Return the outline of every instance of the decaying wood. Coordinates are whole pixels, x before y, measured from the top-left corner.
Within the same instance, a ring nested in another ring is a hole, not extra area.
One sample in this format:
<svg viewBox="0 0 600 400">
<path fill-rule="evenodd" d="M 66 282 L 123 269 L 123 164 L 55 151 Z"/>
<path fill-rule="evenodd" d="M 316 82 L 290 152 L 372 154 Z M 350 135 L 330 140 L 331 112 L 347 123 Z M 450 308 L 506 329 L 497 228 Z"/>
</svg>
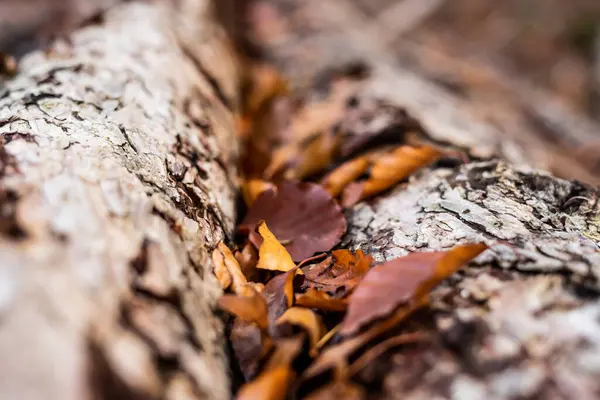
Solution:
<svg viewBox="0 0 600 400">
<path fill-rule="evenodd" d="M 18 399 L 138 399 L 229 398 L 229 383 L 221 322 L 212 307 L 220 290 L 210 270 L 210 250 L 232 232 L 235 219 L 235 145 L 231 107 L 237 101 L 232 94 L 237 81 L 234 64 L 218 27 L 211 24 L 207 1 L 180 1 L 171 9 L 158 4 L 128 3 L 114 9 L 46 51 L 34 51 L 21 61 L 19 74 L 0 88 L 0 354 L 0 391 L 4 397 Z"/>
<path fill-rule="evenodd" d="M 555 154 L 571 169 L 567 175 L 586 171 L 564 145 L 541 147 L 540 135 L 556 134 L 555 144 L 563 140 L 589 143 L 598 126 L 559 107 L 551 113 L 544 107 L 516 105 L 486 115 L 474 103 L 427 75 L 419 75 L 398 64 L 389 48 L 379 46 L 372 29 L 367 28 L 355 1 L 305 1 L 281 0 L 269 2 L 274 7 L 279 35 L 272 35 L 263 44 L 264 55 L 282 68 L 296 86 L 319 94 L 323 76 L 359 64 L 371 71 L 359 90 L 353 104 L 369 104 L 375 101 L 410 112 L 423 126 L 426 132 L 424 139 L 466 151 L 477 159 L 465 165 L 441 165 L 421 173 L 380 198 L 362 203 L 347 211 L 350 226 L 341 247 L 361 248 L 381 261 L 415 251 L 447 249 L 459 243 L 483 241 L 493 247 L 432 294 L 431 307 L 420 315 L 431 334 L 434 342 L 389 353 L 360 372 L 361 383 L 381 382 L 381 398 L 415 399 L 432 398 L 476 399 L 551 398 L 595 398 L 600 391 L 600 384 L 596 378 L 600 372 L 600 333 L 598 293 L 600 272 L 598 191 L 579 182 L 559 179 L 534 168 L 546 168 Z M 553 104 L 530 93 L 528 99 L 540 105 Z M 556 127 L 557 118 L 574 123 Z M 535 118 L 538 125 L 523 123 Z M 534 110 L 536 115 L 523 115 Z"/>
</svg>

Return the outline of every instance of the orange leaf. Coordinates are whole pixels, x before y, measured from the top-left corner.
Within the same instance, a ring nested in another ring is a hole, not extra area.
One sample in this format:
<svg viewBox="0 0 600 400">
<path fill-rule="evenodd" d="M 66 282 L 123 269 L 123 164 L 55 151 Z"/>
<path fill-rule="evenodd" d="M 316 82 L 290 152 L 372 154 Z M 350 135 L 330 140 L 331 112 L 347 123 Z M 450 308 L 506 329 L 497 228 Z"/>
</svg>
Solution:
<svg viewBox="0 0 600 400">
<path fill-rule="evenodd" d="M 245 321 L 256 323 L 261 329 L 266 330 L 268 327 L 267 304 L 263 296 L 253 289 L 249 292 L 253 294 L 248 296 L 224 295 L 218 299 L 217 304 L 221 309 L 234 315 Z"/>
<path fill-rule="evenodd" d="M 384 317 L 400 306 L 427 295 L 431 289 L 458 270 L 461 266 L 488 248 L 484 243 L 460 245 L 448 251 L 422 252 L 414 253 L 387 262 L 371 269 L 356 288 L 350 299 L 347 313 L 342 323 L 340 333 L 344 335 L 350 335 L 366 324 L 378 318 Z"/>
<path fill-rule="evenodd" d="M 442 155 L 443 153 L 437 149 L 429 146 L 422 146 L 418 147 L 408 146 L 400 146 L 394 150 L 381 156 L 376 158 L 370 172 L 370 176 L 367 180 L 350 185 L 344 190 L 342 204 L 346 207 L 350 206 L 359 201 L 388 189 L 417 171 L 417 170 L 430 164 Z"/>
<path fill-rule="evenodd" d="M 286 272 L 296 267 L 296 266 L 287 250 L 285 248 L 277 239 L 269 229 L 264 221 L 261 221 L 258 226 L 258 231 L 262 238 L 263 242 L 259 250 L 259 258 L 257 268 L 271 270 L 282 271 Z M 299 269 L 297 273 L 302 273 Z"/>
<path fill-rule="evenodd" d="M 242 182 L 241 189 L 242 195 L 245 203 L 248 207 L 252 206 L 252 205 L 261 193 L 267 190 L 275 190 L 275 185 L 269 182 L 259 179 L 249 179 Z"/>
<path fill-rule="evenodd" d="M 242 386 L 236 397 L 237 400 L 282 400 L 286 398 L 289 387 L 296 374 L 289 366 L 281 366 L 263 372 L 257 379 Z"/>
<path fill-rule="evenodd" d="M 343 191 L 344 187 L 361 176 L 362 174 L 366 172 L 370 164 L 370 159 L 366 156 L 362 156 L 346 162 L 341 165 L 324 177 L 321 183 L 326 190 L 334 197 L 337 197 Z"/>
<path fill-rule="evenodd" d="M 292 363 L 300 353 L 304 339 L 302 334 L 293 337 L 282 339 L 277 341 L 275 349 L 267 361 L 262 372 L 257 379 L 244 385 L 240 390 L 236 399 L 250 400 L 267 399 L 277 400 L 286 398 L 287 392 L 292 382 L 296 375 L 291 367 Z"/>
<path fill-rule="evenodd" d="M 216 247 L 212 254 L 214 273 L 222 289 L 227 289 L 231 284 L 232 278 L 228 270 L 225 265 L 224 258 L 223 254 Z"/>
<path fill-rule="evenodd" d="M 233 292 L 241 296 L 251 295 L 253 294 L 251 290 L 246 277 L 243 273 L 237 260 L 233 255 L 230 249 L 221 241 L 216 248 L 221 254 L 223 262 L 231 278 L 231 287 Z M 213 251 L 213 259 L 216 259 L 219 263 L 222 259 L 218 256 L 215 257 L 215 253 Z"/>
<path fill-rule="evenodd" d="M 347 301 L 343 299 L 338 299 L 332 298 L 325 292 L 313 288 L 309 288 L 305 293 L 296 294 L 295 301 L 296 305 L 300 306 L 328 311 L 339 311 L 337 312 L 345 311 L 347 307 Z"/>
<path fill-rule="evenodd" d="M 301 327 L 303 329 L 307 332 L 310 342 L 311 349 L 315 347 L 324 332 L 324 326 L 320 317 L 314 312 L 308 308 L 296 307 L 292 307 L 285 311 L 286 312 L 277 319 L 276 324 L 279 325 L 285 323 Z"/>
<path fill-rule="evenodd" d="M 365 255 L 360 249 L 353 253 L 348 250 L 334 250 L 331 257 L 318 264 L 313 265 L 304 268 L 306 279 L 306 286 L 318 288 L 330 292 L 338 297 L 342 297 L 352 290 L 369 270 L 373 262 L 373 257 Z"/>
<path fill-rule="evenodd" d="M 332 161 L 339 145 L 340 137 L 328 131 L 317 136 L 299 149 L 295 161 L 286 173 L 284 178 L 292 180 L 296 179 L 300 180 L 318 172 L 326 168 Z"/>
</svg>

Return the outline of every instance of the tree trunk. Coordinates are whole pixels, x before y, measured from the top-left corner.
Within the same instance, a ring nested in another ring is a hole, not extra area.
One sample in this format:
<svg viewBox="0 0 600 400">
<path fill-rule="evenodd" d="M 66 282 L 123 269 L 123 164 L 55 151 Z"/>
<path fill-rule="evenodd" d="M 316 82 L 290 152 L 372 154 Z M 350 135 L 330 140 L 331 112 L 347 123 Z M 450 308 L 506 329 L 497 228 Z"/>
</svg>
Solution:
<svg viewBox="0 0 600 400">
<path fill-rule="evenodd" d="M 19 74 L 0 88 L 0 307 L 2 315 L 0 326 L 0 391 L 6 399 L 137 399 L 230 398 L 228 367 L 224 349 L 223 326 L 212 305 L 220 290 L 210 270 L 210 251 L 220 240 L 231 235 L 235 221 L 236 144 L 233 134 L 232 108 L 235 104 L 236 67 L 220 28 L 213 23 L 206 1 L 178 1 L 175 10 L 162 4 L 129 3 L 109 11 L 47 51 L 30 53 L 21 61 Z"/>
<path fill-rule="evenodd" d="M 454 87 L 435 78 L 433 71 L 445 70 L 461 75 L 457 62 L 434 56 L 415 46 L 392 48 L 377 39 L 391 35 L 360 10 L 379 6 L 358 0 L 307 1 L 271 0 L 270 33 L 261 37 L 263 56 L 279 65 L 298 88 L 318 93 L 328 90 L 321 85 L 332 72 L 360 68 L 371 71 L 355 95 L 354 107 L 363 108 L 366 117 L 405 109 L 423 126 L 420 139 L 465 151 L 477 160 L 464 165 L 442 165 L 414 176 L 391 192 L 348 209 L 349 228 L 341 247 L 359 248 L 383 261 L 415 251 L 446 249 L 464 242 L 484 241 L 492 248 L 432 294 L 430 308 L 415 318 L 426 322 L 417 326 L 433 336 L 434 342 L 412 350 L 390 351 L 362 371 L 359 380 L 364 384 L 382 383 L 382 393 L 371 392 L 372 398 L 433 399 L 596 398 L 600 390 L 600 341 L 600 305 L 598 298 L 600 272 L 598 191 L 576 181 L 565 181 L 530 167 L 549 169 L 565 165 L 566 175 L 579 175 L 595 183 L 597 178 L 576 155 L 576 147 L 594 142 L 600 130 L 594 123 L 561 107 L 551 96 L 521 86 L 509 93 L 504 81 L 491 86 L 492 98 L 486 99 L 463 82 Z M 431 61 L 426 67 L 409 70 L 399 57 L 412 53 L 412 57 Z M 386 104 L 380 111 L 368 111 L 372 104 Z M 364 120 L 349 130 L 364 130 Z"/>
</svg>

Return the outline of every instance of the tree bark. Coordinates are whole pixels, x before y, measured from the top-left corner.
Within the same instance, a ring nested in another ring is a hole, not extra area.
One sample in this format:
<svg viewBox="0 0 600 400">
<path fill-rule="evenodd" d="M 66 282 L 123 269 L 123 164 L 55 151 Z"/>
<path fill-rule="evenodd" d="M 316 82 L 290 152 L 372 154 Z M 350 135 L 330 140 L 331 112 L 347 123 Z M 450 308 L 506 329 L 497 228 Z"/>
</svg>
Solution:
<svg viewBox="0 0 600 400">
<path fill-rule="evenodd" d="M 272 34 L 262 36 L 263 56 L 279 65 L 299 89 L 319 94 L 326 75 L 358 65 L 371 72 L 355 94 L 354 107 L 365 107 L 365 115 L 387 115 L 384 108 L 374 113 L 366 109 L 373 104 L 385 104 L 386 109 L 406 110 L 424 126 L 421 139 L 468 152 L 476 160 L 464 165 L 440 165 L 417 174 L 391 192 L 348 209 L 349 228 L 341 247 L 359 248 L 383 261 L 415 251 L 448 249 L 460 243 L 484 241 L 492 248 L 431 294 L 431 306 L 406 325 L 427 332 L 434 340 L 422 346 L 389 351 L 362 371 L 358 379 L 363 384 L 381 383 L 381 392 L 370 391 L 371 398 L 432 399 L 596 398 L 600 390 L 599 305 L 598 298 L 600 270 L 598 190 L 578 182 L 563 180 L 536 169 L 568 164 L 569 173 L 595 178 L 571 153 L 566 143 L 592 143 L 599 131 L 594 123 L 561 107 L 549 96 L 524 88 L 519 88 L 533 104 L 526 104 L 517 92 L 487 99 L 501 109 L 482 112 L 484 97 L 439 81 L 432 72 L 452 65 L 430 63 L 428 68 L 410 70 L 396 58 L 399 53 L 435 60 L 414 47 L 394 49 L 380 43 L 377 37 L 390 37 L 361 11 L 361 0 L 306 1 L 270 0 Z M 553 146 L 541 139 L 555 134 Z"/>
<path fill-rule="evenodd" d="M 0 354 L 0 392 L 8 399 L 139 399 L 230 398 L 228 367 L 224 349 L 223 326 L 212 305 L 221 291 L 210 270 L 210 250 L 221 240 L 231 235 L 235 221 L 235 188 L 237 147 L 233 134 L 233 111 L 238 72 L 221 28 L 214 24 L 208 2 L 185 0 L 167 7 L 164 3 L 130 3 L 116 7 L 45 51 L 32 52 L 21 61 L 19 74 L 0 88 Z"/>
</svg>

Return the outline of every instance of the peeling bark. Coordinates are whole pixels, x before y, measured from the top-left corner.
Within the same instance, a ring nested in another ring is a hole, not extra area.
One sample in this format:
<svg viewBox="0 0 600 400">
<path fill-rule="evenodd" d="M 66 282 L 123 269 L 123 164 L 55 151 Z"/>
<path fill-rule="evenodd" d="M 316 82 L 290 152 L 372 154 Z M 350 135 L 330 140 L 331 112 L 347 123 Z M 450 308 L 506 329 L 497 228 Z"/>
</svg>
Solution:
<svg viewBox="0 0 600 400">
<path fill-rule="evenodd" d="M 21 61 L 19 74 L 0 88 L 0 351 L 3 358 L 0 368 L 0 390 L 6 398 L 33 399 L 167 399 L 200 398 L 222 399 L 229 398 L 228 367 L 224 352 L 222 323 L 214 311 L 214 301 L 220 290 L 211 272 L 209 252 L 219 241 L 232 234 L 235 218 L 235 161 L 237 154 L 231 107 L 237 101 L 233 93 L 237 81 L 234 61 L 218 27 L 210 19 L 206 1 L 179 1 L 173 9 L 160 4 L 127 3 L 112 10 L 47 51 L 30 53 Z"/>
</svg>

